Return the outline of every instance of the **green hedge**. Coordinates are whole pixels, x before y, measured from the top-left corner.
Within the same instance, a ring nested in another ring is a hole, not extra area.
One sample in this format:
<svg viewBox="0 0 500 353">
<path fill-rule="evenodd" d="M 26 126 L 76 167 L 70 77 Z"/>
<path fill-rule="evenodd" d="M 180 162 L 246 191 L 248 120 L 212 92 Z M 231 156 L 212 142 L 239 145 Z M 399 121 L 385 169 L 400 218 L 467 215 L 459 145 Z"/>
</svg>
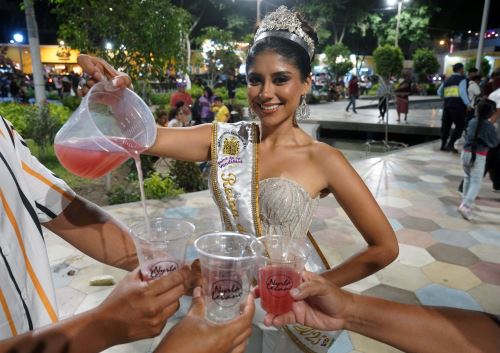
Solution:
<svg viewBox="0 0 500 353">
<path fill-rule="evenodd" d="M 0 104 L 0 115 L 2 116 L 11 122 L 19 133 L 25 138 L 32 138 L 29 133 L 29 129 L 28 122 L 30 117 L 37 113 L 37 105 L 26 105 L 10 102 L 12 103 L 4 103 Z M 52 118 L 57 121 L 57 125 L 62 126 L 68 119 L 71 114 L 71 110 L 68 107 L 54 104 L 49 104 L 49 112 Z"/>
</svg>

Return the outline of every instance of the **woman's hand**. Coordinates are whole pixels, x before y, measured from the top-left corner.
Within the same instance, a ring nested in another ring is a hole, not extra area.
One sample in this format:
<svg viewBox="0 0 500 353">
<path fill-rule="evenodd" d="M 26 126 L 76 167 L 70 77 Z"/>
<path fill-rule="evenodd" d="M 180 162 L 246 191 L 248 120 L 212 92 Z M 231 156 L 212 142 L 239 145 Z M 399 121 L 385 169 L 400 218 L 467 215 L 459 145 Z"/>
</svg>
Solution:
<svg viewBox="0 0 500 353">
<path fill-rule="evenodd" d="M 131 87 L 131 79 L 127 74 L 116 70 L 108 63 L 103 59 L 83 54 L 78 56 L 77 61 L 82 68 L 84 73 L 85 73 L 91 77 L 86 80 L 85 84 L 79 87 L 78 92 L 78 96 L 85 96 L 90 88 L 96 83 L 102 81 L 110 80 L 116 88 L 124 88 Z"/>
</svg>

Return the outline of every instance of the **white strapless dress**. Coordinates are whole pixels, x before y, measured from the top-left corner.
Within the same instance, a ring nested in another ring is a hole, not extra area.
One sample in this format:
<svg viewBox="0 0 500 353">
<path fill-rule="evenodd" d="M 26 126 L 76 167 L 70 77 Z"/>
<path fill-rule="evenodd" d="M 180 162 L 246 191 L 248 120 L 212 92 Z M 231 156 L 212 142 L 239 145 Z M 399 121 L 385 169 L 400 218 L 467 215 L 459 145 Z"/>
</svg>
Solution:
<svg viewBox="0 0 500 353">
<path fill-rule="evenodd" d="M 269 235 L 276 234 L 289 236 L 296 239 L 307 241 L 307 233 L 319 204 L 319 196 L 314 198 L 298 183 L 286 178 L 273 177 L 259 181 L 259 209 L 263 235 Z M 246 353 L 283 353 L 297 353 L 302 352 L 288 337 L 286 333 L 280 333 L 276 328 L 264 326 L 262 322 L 265 314 L 258 299 L 256 305 L 256 312 L 253 322 L 255 326 Z M 318 272 L 324 270 L 321 260 L 314 252 L 306 266 L 309 271 Z"/>
</svg>

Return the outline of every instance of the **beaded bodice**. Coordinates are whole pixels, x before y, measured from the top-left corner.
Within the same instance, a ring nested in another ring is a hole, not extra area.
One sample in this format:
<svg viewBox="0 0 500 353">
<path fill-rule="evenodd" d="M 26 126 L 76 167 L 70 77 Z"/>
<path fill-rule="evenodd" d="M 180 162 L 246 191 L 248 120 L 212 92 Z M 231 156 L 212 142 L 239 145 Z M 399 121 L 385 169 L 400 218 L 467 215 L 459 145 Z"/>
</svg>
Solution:
<svg viewBox="0 0 500 353">
<path fill-rule="evenodd" d="M 263 235 L 278 234 L 288 235 L 294 238 L 305 238 L 315 212 L 319 203 L 319 197 L 312 198 L 306 190 L 299 184 L 291 180 L 283 178 L 269 178 L 259 181 L 259 209 Z"/>
</svg>

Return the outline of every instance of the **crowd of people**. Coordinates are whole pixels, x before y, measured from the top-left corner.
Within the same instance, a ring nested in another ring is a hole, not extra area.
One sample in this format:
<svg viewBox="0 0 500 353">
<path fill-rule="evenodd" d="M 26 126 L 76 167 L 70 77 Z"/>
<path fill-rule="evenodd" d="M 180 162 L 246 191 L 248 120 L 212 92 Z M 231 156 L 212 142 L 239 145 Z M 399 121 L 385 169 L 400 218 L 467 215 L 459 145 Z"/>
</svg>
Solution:
<svg viewBox="0 0 500 353">
<path fill-rule="evenodd" d="M 186 90 L 186 86 L 185 82 L 179 81 L 176 85 L 176 90 L 171 95 L 168 110 L 159 109 L 156 113 L 156 121 L 158 126 L 163 127 L 183 127 L 209 123 L 214 121 L 223 123 L 231 121 L 231 114 L 232 104 L 226 106 L 222 97 L 214 95 L 212 89 L 206 85 L 203 89 L 203 94 L 193 102 L 193 98 Z M 234 79 L 229 78 L 227 82 L 229 102 L 234 102 L 236 85 Z"/>
<path fill-rule="evenodd" d="M 484 175 L 489 174 L 494 192 L 500 192 L 500 125 L 497 117 L 500 112 L 500 70 L 495 70 L 488 80 L 482 80 L 478 70 L 473 67 L 466 77 L 463 63 L 453 64 L 453 74 L 444 81 L 438 90 L 438 95 L 444 99 L 441 132 L 441 151 L 459 153 L 456 142 L 463 138 L 463 147 L 461 157 L 464 174 L 464 178 L 458 187 L 463 196 L 462 201 L 458 208 L 458 212 L 467 220 L 471 220 L 473 216 L 473 204 L 479 193 Z"/>
<path fill-rule="evenodd" d="M 169 112 L 157 112 L 158 131 L 156 141 L 146 153 L 162 157 L 201 162 L 227 147 L 234 155 L 248 146 L 258 159 L 258 165 L 243 158 L 232 158 L 232 172 L 241 167 L 242 182 L 231 185 L 239 199 L 250 198 L 253 213 L 227 212 L 221 199 L 216 203 L 224 219 L 223 228 L 236 231 L 236 221 L 252 225 L 247 231 L 254 235 L 277 234 L 311 243 L 308 231 L 321 198 L 332 193 L 367 244 L 338 266 L 331 268 L 317 246 L 311 256 L 311 266 L 317 269 L 318 274 L 303 272 L 303 283 L 289 292 L 294 301 L 291 311 L 279 316 L 267 314 L 262 320 L 265 325 L 283 326 L 298 323 L 325 331 L 348 329 L 411 352 L 498 352 L 500 345 L 500 327 L 498 318 L 484 313 L 457 309 L 406 305 L 345 292 L 339 288 L 370 276 L 397 259 L 399 246 L 392 226 L 361 178 L 339 150 L 317 141 L 300 128 L 298 121 L 310 117 L 306 96 L 311 87 L 311 68 L 318 39 L 315 30 L 296 14 L 281 6 L 261 22 L 247 56 L 248 102 L 253 116 L 261 123 L 247 122 L 227 124 L 230 116 L 228 107 L 207 88 L 198 101 L 200 119 L 205 106 L 204 122 L 219 122 L 178 129 L 170 126 L 192 126 L 195 104 L 181 81 L 171 97 Z M 164 338 L 155 352 L 200 353 L 221 352 L 243 353 L 251 333 L 255 307 L 252 293 L 242 307 L 240 316 L 228 323 L 216 325 L 205 320 L 204 300 L 201 294 L 197 269 L 194 263 L 166 276 L 147 282 L 141 280 L 133 242 L 127 229 L 102 209 L 82 198 L 32 156 L 26 144 L 8 121 L 0 117 L 0 192 L 2 221 L 0 225 L 0 302 L 3 315 L 0 322 L 0 352 L 99 352 L 111 346 L 158 335 L 167 321 L 179 309 L 179 297 L 192 294 L 193 301 L 189 312 Z M 88 255 L 104 263 L 130 271 L 103 303 L 91 310 L 58 322 L 53 283 L 42 231 L 42 225 Z M 490 100 L 479 100 L 469 123 L 463 160 L 471 169 L 481 165 L 479 153 L 490 147 L 491 128 L 487 120 L 495 123 L 496 105 L 496 90 L 488 96 Z M 118 88 L 130 87 L 131 80 L 126 74 L 118 72 L 102 60 L 82 54 L 78 61 L 91 78 L 83 84 L 88 88 L 107 77 Z M 457 77 L 453 76 L 443 84 L 446 112 L 442 117 L 457 119 L 457 104 L 463 100 L 462 76 L 457 66 Z M 213 187 L 228 187 L 217 178 L 222 166 L 213 169 Z M 465 167 L 464 195 L 472 183 L 472 170 L 468 175 Z M 219 143 L 228 133 L 239 148 Z M 292 351 L 296 341 L 291 338 L 285 351 Z M 403 101 L 410 90 L 400 84 Z M 405 114 L 405 103 L 400 103 L 400 114 Z M 263 332 L 275 342 L 277 338 L 270 332 Z M 273 347 L 264 347 L 259 353 L 272 351 Z M 349 102 L 355 111 L 355 98 Z M 470 162 L 477 155 L 473 167 Z"/>
</svg>

